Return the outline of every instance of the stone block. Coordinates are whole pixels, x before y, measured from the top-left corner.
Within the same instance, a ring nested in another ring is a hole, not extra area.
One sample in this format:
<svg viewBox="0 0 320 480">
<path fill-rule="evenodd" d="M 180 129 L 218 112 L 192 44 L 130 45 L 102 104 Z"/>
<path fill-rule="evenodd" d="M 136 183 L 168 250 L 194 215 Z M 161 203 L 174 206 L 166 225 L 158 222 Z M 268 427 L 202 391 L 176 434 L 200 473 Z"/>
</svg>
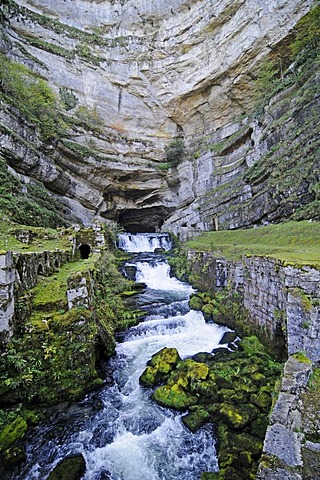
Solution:
<svg viewBox="0 0 320 480">
<path fill-rule="evenodd" d="M 300 434 L 291 431 L 287 428 L 280 424 L 275 424 L 269 427 L 268 427 L 264 444 L 264 452 L 268 455 L 273 455 L 278 458 L 287 465 L 291 467 L 302 466 L 301 445 L 301 441 Z"/>
<path fill-rule="evenodd" d="M 5 269 L 12 268 L 12 252 L 9 251 L 4 254 L 1 254 L 0 257 L 0 269 Z"/>
</svg>

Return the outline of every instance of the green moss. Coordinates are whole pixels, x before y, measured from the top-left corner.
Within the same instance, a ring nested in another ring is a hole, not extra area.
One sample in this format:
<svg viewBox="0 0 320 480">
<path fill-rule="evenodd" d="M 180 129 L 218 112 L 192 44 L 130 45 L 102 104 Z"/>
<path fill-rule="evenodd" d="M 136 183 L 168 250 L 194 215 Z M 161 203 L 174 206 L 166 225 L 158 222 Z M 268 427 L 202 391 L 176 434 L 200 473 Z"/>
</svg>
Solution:
<svg viewBox="0 0 320 480">
<path fill-rule="evenodd" d="M 83 476 L 85 472 L 86 468 L 85 462 L 83 456 L 80 454 L 76 455 L 66 458 L 61 461 L 48 476 L 48 480 L 80 480 Z"/>
<path fill-rule="evenodd" d="M 250 419 L 249 415 L 247 412 L 233 406 L 234 405 L 225 404 L 225 403 L 221 405 L 220 410 L 220 414 L 222 417 L 232 428 L 237 429 L 242 428 L 246 425 L 247 425 Z"/>
<path fill-rule="evenodd" d="M 312 364 L 311 360 L 306 356 L 305 352 L 299 352 L 295 353 L 291 356 L 301 363 L 310 364 Z"/>
<path fill-rule="evenodd" d="M 159 405 L 179 410 L 185 410 L 192 405 L 195 405 L 197 402 L 197 397 L 191 394 L 188 394 L 183 388 L 176 384 L 172 386 L 168 386 L 168 385 L 160 387 L 153 393 L 152 397 Z"/>
<path fill-rule="evenodd" d="M 192 412 L 191 412 L 184 416 L 182 418 L 183 423 L 193 432 L 197 431 L 197 430 L 210 420 L 211 416 L 209 412 L 201 406 L 194 406 Z"/>
<path fill-rule="evenodd" d="M 272 399 L 271 395 L 264 392 L 260 392 L 256 394 L 253 393 L 250 398 L 251 403 L 252 403 L 257 406 L 262 410 L 268 412 L 271 406 L 272 400 Z"/>
<path fill-rule="evenodd" d="M 0 453 L 11 447 L 24 437 L 26 433 L 28 427 L 26 421 L 22 417 L 18 416 L 15 420 L 5 427 L 0 433 Z"/>
<path fill-rule="evenodd" d="M 147 387 L 151 387 L 156 385 L 167 380 L 170 372 L 176 367 L 178 363 L 181 359 L 178 352 L 175 348 L 164 348 L 152 356 L 151 360 L 148 362 L 149 364 L 140 377 L 139 380 L 141 384 Z"/>
</svg>

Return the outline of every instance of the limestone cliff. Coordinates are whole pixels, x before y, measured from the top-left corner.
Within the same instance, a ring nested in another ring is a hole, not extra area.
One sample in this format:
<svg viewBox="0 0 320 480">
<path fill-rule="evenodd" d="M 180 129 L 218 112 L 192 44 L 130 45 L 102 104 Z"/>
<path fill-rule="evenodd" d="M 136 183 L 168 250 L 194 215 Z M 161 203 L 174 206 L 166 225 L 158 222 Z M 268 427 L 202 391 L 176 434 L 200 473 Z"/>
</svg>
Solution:
<svg viewBox="0 0 320 480">
<path fill-rule="evenodd" d="M 315 199 L 308 182 L 300 182 L 292 193 L 292 179 L 275 195 L 273 184 L 265 178 L 270 175 L 270 166 L 256 172 L 253 166 L 263 164 L 267 152 L 287 147 L 285 143 L 280 147 L 281 138 L 300 149 L 314 143 L 315 132 L 309 131 L 309 124 L 315 124 L 316 92 L 306 102 L 298 103 L 293 98 L 309 83 L 318 81 L 317 70 L 291 89 L 291 103 L 286 103 L 287 93 L 283 93 L 282 111 L 277 97 L 259 121 L 250 115 L 254 106 L 253 83 L 264 57 L 284 52 L 296 24 L 315 2 L 309 0 L 271 1 L 267 3 L 248 0 L 221 0 L 213 3 L 206 0 L 96 1 L 6 0 L 2 8 L 1 50 L 10 58 L 24 64 L 47 80 L 59 99 L 61 112 L 68 129 L 53 142 L 43 141 L 32 123 L 20 115 L 11 99 L 4 96 L 1 118 L 2 139 L 0 152 L 18 173 L 41 180 L 64 203 L 65 213 L 90 224 L 95 216 L 116 221 L 130 231 L 152 231 L 164 228 L 180 233 L 222 226 L 233 228 L 278 219 L 293 212 L 302 197 L 304 204 Z M 183 139 L 185 147 L 176 166 L 164 150 L 176 138 Z M 289 107 L 292 114 L 284 128 L 279 120 Z M 305 121 L 295 139 L 291 138 L 301 118 Z M 293 160 L 292 152 L 287 152 L 284 171 Z M 283 200 L 295 195 L 299 197 L 296 202 Z"/>
</svg>

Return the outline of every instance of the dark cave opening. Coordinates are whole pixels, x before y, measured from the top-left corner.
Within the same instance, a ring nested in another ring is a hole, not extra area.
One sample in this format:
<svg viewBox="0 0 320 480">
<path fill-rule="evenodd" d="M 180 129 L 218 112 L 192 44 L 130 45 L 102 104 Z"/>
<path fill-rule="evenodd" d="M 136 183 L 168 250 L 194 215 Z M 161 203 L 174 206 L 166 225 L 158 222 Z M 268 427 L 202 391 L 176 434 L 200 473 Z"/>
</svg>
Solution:
<svg viewBox="0 0 320 480">
<path fill-rule="evenodd" d="M 153 233 L 160 232 L 166 218 L 168 218 L 170 211 L 168 208 L 162 206 L 158 207 L 152 207 L 137 209 L 126 209 L 120 212 L 117 220 L 118 224 L 122 226 L 127 232 L 134 233 Z"/>
<path fill-rule="evenodd" d="M 79 250 L 81 258 L 82 259 L 88 259 L 89 256 L 91 251 L 91 247 L 87 244 L 82 244 L 79 246 Z"/>
</svg>

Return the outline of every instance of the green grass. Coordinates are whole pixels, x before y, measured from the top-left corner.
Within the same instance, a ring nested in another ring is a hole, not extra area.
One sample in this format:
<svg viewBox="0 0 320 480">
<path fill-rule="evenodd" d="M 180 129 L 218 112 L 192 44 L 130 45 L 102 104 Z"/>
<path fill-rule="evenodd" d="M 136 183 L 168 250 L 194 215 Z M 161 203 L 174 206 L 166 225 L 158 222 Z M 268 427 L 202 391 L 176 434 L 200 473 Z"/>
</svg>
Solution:
<svg viewBox="0 0 320 480">
<path fill-rule="evenodd" d="M 54 229 L 39 227 L 35 227 L 20 225 L 12 223 L 8 220 L 0 220 L 0 252 L 12 251 L 20 253 L 25 252 L 39 252 L 47 250 L 54 250 L 56 249 L 67 250 L 71 249 L 72 245 L 68 238 L 71 234 L 67 231 L 63 234 Z M 30 244 L 26 244 L 18 240 L 14 233 L 18 230 L 22 230 L 31 232 L 32 240 Z"/>
<path fill-rule="evenodd" d="M 98 256 L 99 255 L 91 255 L 88 259 L 77 261 L 63 265 L 56 274 L 49 277 L 42 277 L 38 282 L 37 286 L 32 290 L 33 296 L 33 304 L 36 309 L 44 310 L 56 309 L 58 305 L 62 309 L 67 307 L 67 300 L 66 296 L 67 284 L 67 280 L 72 274 L 85 271 L 93 268 Z"/>
<path fill-rule="evenodd" d="M 312 221 L 314 222 L 305 221 L 297 222 L 291 221 L 289 222 L 251 229 L 230 230 L 206 233 L 191 241 L 186 242 L 185 246 L 189 249 L 193 249 L 199 251 L 212 251 L 219 255 L 224 256 L 233 260 L 240 260 L 243 255 L 254 256 L 261 256 L 270 257 L 281 260 L 286 265 L 291 264 L 296 266 L 309 265 L 320 269 L 320 222 Z"/>
</svg>

